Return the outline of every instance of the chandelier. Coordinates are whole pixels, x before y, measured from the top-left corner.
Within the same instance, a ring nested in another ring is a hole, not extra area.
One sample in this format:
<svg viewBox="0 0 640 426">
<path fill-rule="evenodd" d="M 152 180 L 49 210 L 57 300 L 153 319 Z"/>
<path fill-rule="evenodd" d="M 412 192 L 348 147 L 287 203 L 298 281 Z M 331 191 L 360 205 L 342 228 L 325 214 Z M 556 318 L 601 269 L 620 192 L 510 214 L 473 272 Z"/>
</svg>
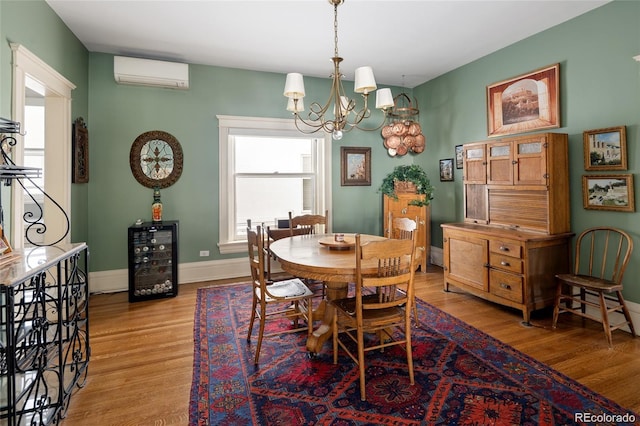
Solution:
<svg viewBox="0 0 640 426">
<path fill-rule="evenodd" d="M 385 123 L 388 113 L 395 104 L 390 88 L 377 89 L 375 107 L 382 110 L 384 114 L 382 122 L 376 128 L 364 128 L 359 126 L 363 121 L 371 116 L 368 101 L 369 94 L 377 88 L 372 68 L 368 66 L 360 67 L 355 70 L 354 92 L 362 94 L 364 101 L 362 109 L 356 111 L 356 100 L 346 97 L 342 82 L 343 75 L 341 74 L 339 66 L 343 59 L 338 55 L 338 26 L 337 9 L 345 0 L 328 0 L 334 7 L 334 56 L 332 60 L 334 67 L 331 90 L 328 100 L 324 106 L 316 102 L 311 104 L 309 112 L 304 119 L 301 114 L 304 110 L 303 99 L 305 95 L 303 76 L 299 73 L 289 73 L 286 78 L 284 96 L 288 98 L 287 110 L 292 112 L 295 118 L 295 125 L 302 133 L 314 133 L 320 130 L 331 133 L 334 140 L 340 140 L 343 136 L 343 132 L 347 132 L 355 128 L 362 130 L 378 130 Z"/>
</svg>

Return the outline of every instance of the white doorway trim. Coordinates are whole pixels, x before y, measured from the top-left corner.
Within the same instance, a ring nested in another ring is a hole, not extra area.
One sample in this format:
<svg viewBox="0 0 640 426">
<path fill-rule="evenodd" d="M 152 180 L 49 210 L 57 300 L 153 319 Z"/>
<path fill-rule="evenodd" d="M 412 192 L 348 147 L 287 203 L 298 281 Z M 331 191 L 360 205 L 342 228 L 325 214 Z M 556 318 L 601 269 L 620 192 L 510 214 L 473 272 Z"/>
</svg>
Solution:
<svg viewBox="0 0 640 426">
<path fill-rule="evenodd" d="M 42 84 L 45 90 L 45 192 L 60 204 L 70 218 L 71 194 L 71 92 L 76 86 L 22 45 L 15 43 L 10 44 L 13 55 L 13 120 L 23 124 L 26 99 L 25 86 L 27 76 Z M 22 188 L 17 184 L 12 185 L 11 222 L 12 245 L 17 248 L 24 247 L 23 201 Z M 51 212 L 46 218 L 47 231 L 44 236 L 46 244 L 59 239 L 67 228 L 67 220 L 62 213 L 58 214 L 50 200 L 45 199 L 44 211 Z M 14 148 L 13 160 L 18 165 L 23 164 L 23 143 L 21 135 L 16 135 L 18 143 Z M 68 233 L 61 243 L 70 243 L 70 233 Z"/>
</svg>

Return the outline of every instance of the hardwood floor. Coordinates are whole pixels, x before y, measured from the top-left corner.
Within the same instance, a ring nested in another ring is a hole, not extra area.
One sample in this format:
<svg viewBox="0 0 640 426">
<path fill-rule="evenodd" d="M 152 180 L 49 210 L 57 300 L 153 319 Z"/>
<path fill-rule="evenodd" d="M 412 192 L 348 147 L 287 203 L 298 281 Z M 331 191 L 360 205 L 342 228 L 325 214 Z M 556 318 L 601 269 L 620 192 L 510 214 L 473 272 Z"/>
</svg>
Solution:
<svg viewBox="0 0 640 426">
<path fill-rule="evenodd" d="M 176 298 L 128 304 L 126 293 L 92 295 L 90 301 L 90 340 L 92 352 L 86 386 L 73 395 L 66 417 L 60 424 L 64 426 L 107 425 L 188 425 L 188 406 L 193 364 L 193 325 L 196 290 L 201 287 L 247 281 L 247 279 L 230 280 L 180 285 L 180 293 Z M 565 315 L 560 318 L 558 330 L 550 330 L 550 311 L 533 312 L 531 327 L 523 327 L 521 312 L 490 303 L 452 288 L 452 292 L 444 293 L 442 269 L 430 265 L 427 272 L 416 274 L 416 294 L 420 298 L 548 365 L 635 412 L 640 412 L 640 385 L 637 378 L 640 374 L 640 339 L 621 331 L 613 332 L 614 348 L 609 349 L 600 324 Z"/>
</svg>

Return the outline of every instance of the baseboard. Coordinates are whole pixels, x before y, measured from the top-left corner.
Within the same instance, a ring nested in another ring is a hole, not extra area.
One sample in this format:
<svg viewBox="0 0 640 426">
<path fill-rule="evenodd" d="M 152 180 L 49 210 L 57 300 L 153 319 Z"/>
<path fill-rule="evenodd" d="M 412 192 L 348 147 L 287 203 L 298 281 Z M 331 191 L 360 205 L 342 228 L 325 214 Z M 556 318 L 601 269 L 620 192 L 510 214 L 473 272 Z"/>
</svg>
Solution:
<svg viewBox="0 0 640 426">
<path fill-rule="evenodd" d="M 430 263 L 438 266 L 443 267 L 443 252 L 442 248 L 432 246 L 430 249 Z"/>
<path fill-rule="evenodd" d="M 248 262 L 244 257 L 222 260 L 186 263 L 179 264 L 178 269 L 178 280 L 180 284 L 223 279 L 249 277 L 249 269 Z M 91 294 L 128 291 L 128 269 L 115 270 L 94 272 L 89 274 L 89 288 Z"/>
</svg>

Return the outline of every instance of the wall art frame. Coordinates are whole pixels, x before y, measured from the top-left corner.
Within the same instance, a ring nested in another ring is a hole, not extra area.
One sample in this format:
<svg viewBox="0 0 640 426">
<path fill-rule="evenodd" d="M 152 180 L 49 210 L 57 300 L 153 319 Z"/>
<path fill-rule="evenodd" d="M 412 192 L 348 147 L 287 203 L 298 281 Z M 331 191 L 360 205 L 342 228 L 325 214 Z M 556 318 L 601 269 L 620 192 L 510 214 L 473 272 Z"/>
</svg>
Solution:
<svg viewBox="0 0 640 426">
<path fill-rule="evenodd" d="M 635 212 L 633 174 L 608 174 L 606 175 L 583 175 L 582 179 L 583 197 L 583 206 L 585 209 L 630 212 Z"/>
<path fill-rule="evenodd" d="M 341 186 L 371 186 L 371 147 L 341 147 Z"/>
<path fill-rule="evenodd" d="M 439 159 L 439 167 L 440 181 L 446 182 L 454 180 L 454 161 L 453 157 L 448 159 Z"/>
<path fill-rule="evenodd" d="M 523 133 L 545 129 L 560 127 L 559 72 L 559 64 L 557 63 L 521 75 L 497 82 L 487 86 L 488 137 L 495 137 Z"/>
<path fill-rule="evenodd" d="M 463 167 L 463 145 L 456 145 L 455 148 L 455 153 L 456 169 L 462 169 Z"/>
<path fill-rule="evenodd" d="M 72 128 L 72 151 L 73 155 L 72 162 L 72 183 L 87 183 L 89 180 L 89 140 L 87 128 L 83 118 L 79 117 L 74 122 Z"/>
<path fill-rule="evenodd" d="M 583 132 L 584 159 L 584 168 L 589 171 L 620 170 L 627 170 L 627 157 L 626 126 L 617 126 L 608 128 L 589 130 Z"/>
</svg>

